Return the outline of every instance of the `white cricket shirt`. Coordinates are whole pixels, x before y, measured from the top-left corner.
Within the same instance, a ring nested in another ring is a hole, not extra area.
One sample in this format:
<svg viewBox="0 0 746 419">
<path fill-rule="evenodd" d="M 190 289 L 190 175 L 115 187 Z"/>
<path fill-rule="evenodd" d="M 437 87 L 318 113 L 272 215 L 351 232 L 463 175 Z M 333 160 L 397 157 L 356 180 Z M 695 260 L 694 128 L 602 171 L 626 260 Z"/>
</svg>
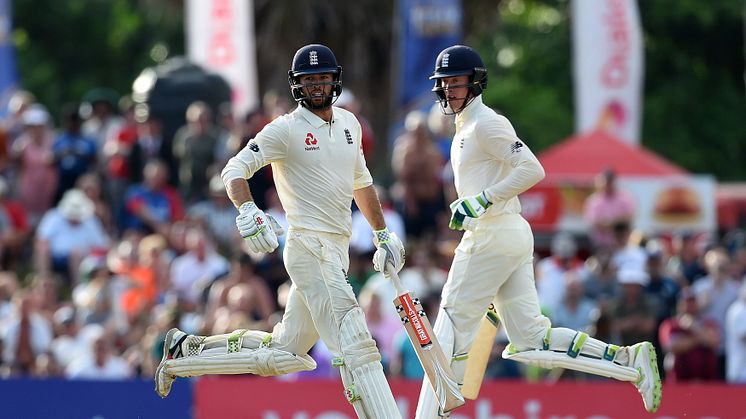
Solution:
<svg viewBox="0 0 746 419">
<path fill-rule="evenodd" d="M 347 235 L 351 235 L 351 205 L 354 190 L 372 185 L 372 178 L 366 165 L 361 146 L 361 127 L 356 117 L 346 110 L 334 106 L 332 122 L 328 123 L 304 107 L 298 106 L 294 111 L 277 118 L 264 127 L 238 154 L 229 160 L 222 173 L 224 182 L 239 178 L 248 179 L 260 168 L 271 163 L 275 183 L 280 200 L 287 215 L 289 226 L 293 228 Z"/>
<path fill-rule="evenodd" d="M 521 207 L 517 196 L 539 182 L 545 175 L 543 168 L 532 152 L 517 136 L 509 120 L 483 104 L 481 94 L 468 104 L 466 108 L 457 114 L 455 119 L 456 131 L 451 147 L 451 162 L 454 174 L 454 182 L 459 198 L 474 196 L 484 191 L 487 197 L 493 204 L 483 217 L 502 214 L 520 213 Z"/>
</svg>

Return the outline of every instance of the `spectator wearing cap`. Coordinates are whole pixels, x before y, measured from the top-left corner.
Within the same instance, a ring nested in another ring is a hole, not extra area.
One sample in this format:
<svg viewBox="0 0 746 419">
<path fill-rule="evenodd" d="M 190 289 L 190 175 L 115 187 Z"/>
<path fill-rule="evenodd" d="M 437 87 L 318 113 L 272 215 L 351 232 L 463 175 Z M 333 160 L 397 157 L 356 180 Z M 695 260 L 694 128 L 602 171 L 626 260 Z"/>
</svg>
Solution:
<svg viewBox="0 0 746 419">
<path fill-rule="evenodd" d="M 727 310 L 738 297 L 739 285 L 738 281 L 730 276 L 730 258 L 727 252 L 721 248 L 717 248 L 708 251 L 705 255 L 704 260 L 705 268 L 708 274 L 695 282 L 691 288 L 697 300 L 699 307 L 703 314 L 717 322 L 721 335 L 724 335 L 724 328 Z M 721 342 L 718 348 L 719 371 L 721 380 L 725 378 L 725 363 L 724 342 Z"/>
<path fill-rule="evenodd" d="M 187 218 L 196 222 L 207 231 L 216 243 L 220 252 L 226 254 L 232 251 L 242 240 L 238 234 L 235 225 L 235 220 L 238 212 L 228 197 L 226 192 L 224 183 L 219 175 L 214 175 L 211 179 L 209 185 L 209 198 L 198 202 L 191 206 L 187 212 Z"/>
<path fill-rule="evenodd" d="M 49 126 L 49 114 L 44 106 L 37 104 L 30 106 L 23 114 L 24 132 L 12 145 L 11 156 L 18 169 L 18 177 L 17 181 L 19 202 L 25 210 L 31 225 L 36 226 L 42 216 L 53 204 L 54 195 L 57 190 L 58 176 L 54 161 L 53 144 L 53 134 Z"/>
<path fill-rule="evenodd" d="M 656 318 L 656 327 L 659 331 L 663 321 L 675 315 L 680 288 L 677 282 L 667 274 L 666 265 L 666 256 L 663 246 L 658 239 L 652 239 L 647 242 L 645 249 L 647 256 L 647 271 L 650 277 L 650 281 L 645 288 L 645 293 L 651 296 L 657 301 L 658 311 Z M 656 334 L 655 338 L 652 342 L 656 348 L 657 354 L 657 359 L 662 376 L 665 376 L 665 369 L 663 363 L 664 359 L 664 355 L 661 350 L 661 345 L 658 340 L 659 334 Z"/>
<path fill-rule="evenodd" d="M 92 254 L 83 259 L 80 264 L 80 280 L 73 290 L 72 299 L 80 321 L 81 325 L 97 324 L 103 326 L 113 326 L 114 316 L 118 298 L 117 290 L 112 281 L 112 275 L 107 265 L 106 255 L 101 254 Z"/>
<path fill-rule="evenodd" d="M 658 318 L 659 322 L 674 315 L 680 290 L 678 283 L 667 273 L 666 266 L 666 257 L 663 247 L 658 240 L 650 240 L 647 244 L 645 248 L 647 256 L 647 271 L 650 277 L 650 281 L 645 289 L 645 292 L 657 299 L 659 304 L 659 309 Z"/>
<path fill-rule="evenodd" d="M 687 288 L 682 292 L 676 307 L 676 315 L 665 320 L 661 325 L 659 331 L 659 338 L 664 358 L 664 363 L 667 381 L 677 382 L 688 381 L 709 381 L 718 379 L 717 350 L 722 340 L 720 329 L 715 320 L 703 314 L 699 308 L 695 295 Z"/>
<path fill-rule="evenodd" d="M 648 341 L 653 341 L 657 330 L 656 315 L 658 311 L 657 302 L 650 296 L 644 293 L 644 288 L 649 284 L 649 275 L 642 269 L 627 269 L 620 270 L 617 274 L 617 280 L 621 287 L 620 292 L 611 303 L 610 313 L 612 321 L 611 327 L 612 331 L 616 336 L 621 345 L 632 345 L 637 342 Z"/>
<path fill-rule="evenodd" d="M 584 217 L 590 226 L 589 238 L 595 250 L 612 247 L 614 243 L 613 226 L 620 223 L 631 224 L 634 217 L 635 207 L 633 198 L 626 192 L 618 188 L 616 172 L 608 168 L 598 175 L 595 180 L 595 191 L 585 200 L 583 212 Z"/>
<path fill-rule="evenodd" d="M 69 305 L 61 306 L 54 314 L 53 319 L 53 325 L 55 337 L 52 342 L 51 347 L 51 352 L 56 362 L 63 370 L 78 356 L 85 351 L 85 347 L 79 338 L 80 325 L 73 307 Z"/>
<path fill-rule="evenodd" d="M 62 274 L 67 284 L 72 285 L 77 272 L 77 268 L 81 260 L 93 251 L 108 247 L 110 240 L 99 220 L 95 217 L 93 204 L 83 192 L 77 189 L 71 189 L 65 193 L 57 207 L 47 212 L 42 220 L 36 233 L 34 246 L 37 270 L 41 272 L 53 271 Z"/>
<path fill-rule="evenodd" d="M 93 168 L 95 163 L 97 150 L 95 141 L 91 138 L 83 135 L 81 129 L 82 119 L 79 113 L 79 107 L 75 104 L 65 104 L 62 109 L 61 116 L 63 130 L 56 138 L 52 148 L 59 178 L 58 189 L 56 195 L 57 200 L 61 199 L 64 192 L 73 187 L 79 177 Z"/>
<path fill-rule="evenodd" d="M 733 383 L 746 384 L 746 276 L 741 285 L 738 299 L 732 303 L 728 310 L 726 315 L 725 332 L 726 342 L 725 346 L 726 364 L 726 378 L 729 383 Z"/>
</svg>

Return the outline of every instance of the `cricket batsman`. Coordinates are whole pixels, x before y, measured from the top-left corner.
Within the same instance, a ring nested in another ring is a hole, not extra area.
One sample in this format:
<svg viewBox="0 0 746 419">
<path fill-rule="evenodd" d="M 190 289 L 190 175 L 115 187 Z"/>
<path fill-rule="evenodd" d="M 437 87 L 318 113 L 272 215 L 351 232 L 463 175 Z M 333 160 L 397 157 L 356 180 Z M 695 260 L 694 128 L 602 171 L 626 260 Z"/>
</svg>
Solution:
<svg viewBox="0 0 746 419">
<path fill-rule="evenodd" d="M 480 320 L 493 300 L 510 342 L 502 357 L 547 368 L 561 367 L 632 382 L 641 394 L 646 409 L 651 413 L 657 411 L 661 398 L 661 384 L 653 345 L 647 341 L 624 348 L 602 342 L 584 333 L 565 328 L 552 328 L 549 319 L 541 314 L 533 274 L 533 235 L 528 222 L 521 216 L 518 195 L 542 180 L 545 175 L 543 168 L 528 146 L 518 138 L 509 120 L 493 111 L 482 102 L 482 93 L 487 84 L 487 71 L 480 56 L 471 47 L 456 45 L 443 50 L 436 59 L 434 72 L 430 78 L 435 82 L 433 90 L 445 114 L 455 114 L 456 132 L 451 145 L 451 160 L 458 199 L 450 205 L 452 213 L 449 228 L 465 231 L 456 251 L 442 295 L 441 308 L 434 326 L 434 331 L 446 355 L 451 357 L 454 374 L 462 383 L 467 359 Z M 424 381 L 416 412 L 417 419 L 439 418 L 439 408 L 430 385 Z"/>
<path fill-rule="evenodd" d="M 382 272 L 389 263 L 398 271 L 404 264 L 404 250 L 401 240 L 387 230 L 379 201 L 361 149 L 361 125 L 353 114 L 332 105 L 342 92 L 341 69 L 331 49 L 323 45 L 311 44 L 300 48 L 294 56 L 288 78 L 292 95 L 299 105 L 295 110 L 272 121 L 235 156 L 229 160 L 222 173 L 228 196 L 239 210 L 236 222 L 239 231 L 253 252 L 273 252 L 278 246 L 277 236 L 283 234 L 282 227 L 255 205 L 247 180 L 264 165 L 271 164 L 278 194 L 287 215 L 289 226 L 283 257 L 292 285 L 283 317 L 271 333 L 251 330 L 237 330 L 230 334 L 204 337 L 187 334 L 177 329 L 168 331 L 164 344 L 164 356 L 156 372 L 156 392 L 163 397 L 167 396 L 175 378 L 212 374 L 234 374 L 251 373 L 263 376 L 272 376 L 315 369 L 316 363 L 307 353 L 320 337 L 335 356 L 333 364 L 340 368 L 345 395 L 360 418 L 383 419 L 399 418 L 400 414 L 382 368 L 380 354 L 367 328 L 363 313 L 346 278 L 349 262 L 348 248 L 351 231 L 351 202 L 353 198 L 373 229 L 377 250 L 374 256 L 374 267 Z"/>
</svg>

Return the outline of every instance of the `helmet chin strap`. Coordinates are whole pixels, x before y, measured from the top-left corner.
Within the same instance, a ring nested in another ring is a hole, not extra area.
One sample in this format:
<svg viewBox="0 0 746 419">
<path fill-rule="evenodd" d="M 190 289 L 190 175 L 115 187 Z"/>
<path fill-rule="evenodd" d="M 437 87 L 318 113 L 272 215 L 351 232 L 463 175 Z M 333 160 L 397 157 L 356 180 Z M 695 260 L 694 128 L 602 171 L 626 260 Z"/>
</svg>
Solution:
<svg viewBox="0 0 746 419">
<path fill-rule="evenodd" d="M 319 105 L 315 105 L 313 102 L 311 97 L 305 96 L 299 99 L 301 106 L 305 107 L 312 110 L 320 110 L 327 109 L 335 103 L 338 98 L 333 92 L 331 95 L 323 95 L 324 101 Z"/>
<path fill-rule="evenodd" d="M 307 109 L 316 110 L 321 110 L 326 109 L 333 105 L 339 97 L 334 90 L 335 82 L 324 82 L 320 83 L 314 83 L 303 85 L 297 83 L 291 86 L 293 88 L 300 88 L 302 92 L 307 93 L 296 99 L 297 102 Z M 313 97 L 309 94 L 308 89 L 317 86 L 326 86 L 331 84 L 332 88 L 331 94 L 323 94 L 323 102 L 319 105 L 315 105 L 313 102 Z"/>
<path fill-rule="evenodd" d="M 467 91 L 467 95 L 463 98 L 463 102 L 459 109 L 453 109 L 450 105 L 449 100 L 446 96 L 442 99 L 438 99 L 440 104 L 442 113 L 446 115 L 453 115 L 457 114 L 465 109 L 471 102 L 475 97 L 471 91 Z"/>
</svg>

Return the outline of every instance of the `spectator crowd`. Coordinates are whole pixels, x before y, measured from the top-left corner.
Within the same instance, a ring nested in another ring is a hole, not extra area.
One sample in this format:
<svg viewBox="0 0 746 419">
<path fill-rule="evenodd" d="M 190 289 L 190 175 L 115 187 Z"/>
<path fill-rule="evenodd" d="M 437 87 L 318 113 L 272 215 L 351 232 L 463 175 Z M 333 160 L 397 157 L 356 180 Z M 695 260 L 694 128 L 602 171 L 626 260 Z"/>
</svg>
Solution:
<svg viewBox="0 0 746 419">
<path fill-rule="evenodd" d="M 267 122 L 289 110 L 289 104 L 272 95 L 266 106 L 234 120 L 228 107 L 214 110 L 202 102 L 191 103 L 185 113 L 186 123 L 170 138 L 163 138 L 162 123 L 110 89 L 99 88 L 51 113 L 30 92 L 18 91 L 11 100 L 6 118 L 0 120 L 0 377 L 58 377 L 111 380 L 152 377 L 161 356 L 161 342 L 168 328 L 177 327 L 190 333 L 212 335 L 244 328 L 269 331 L 279 321 L 290 286 L 280 251 L 259 255 L 246 250 L 234 224 L 237 211 L 228 199 L 219 173 L 228 159 L 242 148 Z M 557 231 L 546 249 L 538 248 L 535 259 L 536 284 L 543 311 L 555 325 L 584 331 L 605 341 L 626 345 L 645 340 L 653 342 L 659 352 L 660 370 L 667 381 L 746 381 L 746 234 L 738 229 L 714 236 L 691 231 L 647 237 L 634 229 L 634 200 L 616 188 L 614 172 L 600 173 L 596 192 L 587 199 L 584 214 L 591 231 L 585 237 Z M 388 227 L 407 241 L 407 262 L 400 276 L 405 287 L 415 292 L 434 321 L 443 284 L 461 233 L 448 229 L 449 203 L 455 199 L 449 159 L 452 122 L 436 108 L 430 112 L 414 111 L 406 117 L 403 133 L 392 143 L 391 162 L 392 185 L 377 187 Z M 369 227 L 359 212 L 354 211 L 348 279 L 355 290 L 390 377 L 421 379 L 423 372 L 391 304 L 394 288 L 372 269 L 373 244 Z M 508 338 L 499 333 L 487 372 L 487 378 L 598 379 L 583 374 L 536 370 L 499 358 Z M 284 224 L 283 208 L 273 188 L 271 168 L 265 167 L 249 181 L 258 206 Z M 320 368 L 296 376 L 337 378 L 328 350 L 320 341 L 311 352 Z M 366 122 L 363 149 L 370 166 L 375 166 L 374 133 Z M 354 96 L 346 91 L 338 103 L 365 119 Z"/>
</svg>

